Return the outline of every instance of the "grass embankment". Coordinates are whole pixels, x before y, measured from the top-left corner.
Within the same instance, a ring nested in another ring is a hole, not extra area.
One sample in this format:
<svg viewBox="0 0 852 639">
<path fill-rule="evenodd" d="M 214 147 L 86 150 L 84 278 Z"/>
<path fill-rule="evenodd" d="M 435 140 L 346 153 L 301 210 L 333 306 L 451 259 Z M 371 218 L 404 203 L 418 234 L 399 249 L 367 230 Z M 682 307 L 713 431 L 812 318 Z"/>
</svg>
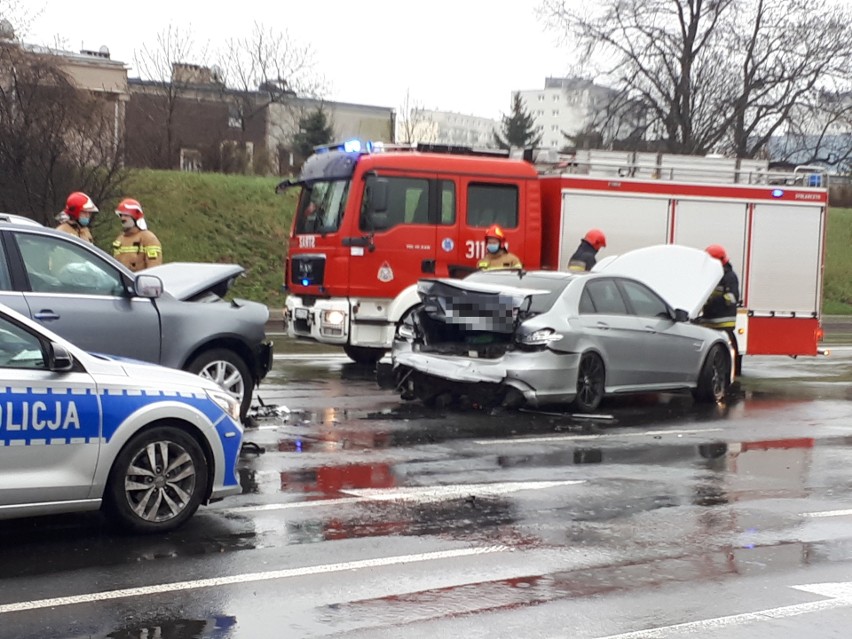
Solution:
<svg viewBox="0 0 852 639">
<path fill-rule="evenodd" d="M 170 171 L 133 170 L 125 184 L 123 193 L 140 201 L 150 228 L 162 242 L 166 262 L 204 262 L 237 263 L 245 267 L 246 273 L 233 287 L 231 295 L 262 302 L 274 308 L 283 307 L 283 261 L 289 232 L 295 194 L 292 190 L 283 195 L 276 195 L 274 189 L 280 180 L 276 178 Z M 100 203 L 103 213 L 95 229 L 96 243 L 111 253 L 111 244 L 120 231 L 118 220 L 112 213 L 117 202 Z"/>
<path fill-rule="evenodd" d="M 828 314 L 852 314 L 852 209 L 830 208 L 827 225 L 823 313 Z M 795 268 L 794 261 L 791 267 Z"/>
<path fill-rule="evenodd" d="M 238 263 L 246 268 L 246 275 L 234 286 L 233 295 L 262 302 L 274 308 L 283 307 L 283 262 L 294 204 L 295 190 L 277 196 L 273 190 L 280 179 L 275 178 L 169 171 L 136 170 L 131 173 L 124 190 L 126 195 L 140 200 L 151 228 L 162 241 L 166 262 L 191 261 Z M 852 314 L 852 209 L 832 208 L 829 213 L 827 231 L 824 312 L 828 314 Z M 120 229 L 115 216 L 102 215 L 95 229 L 97 244 L 107 251 Z M 112 211 L 116 202 L 102 204 L 102 211 Z M 795 268 L 794 257 L 789 268 Z"/>
</svg>

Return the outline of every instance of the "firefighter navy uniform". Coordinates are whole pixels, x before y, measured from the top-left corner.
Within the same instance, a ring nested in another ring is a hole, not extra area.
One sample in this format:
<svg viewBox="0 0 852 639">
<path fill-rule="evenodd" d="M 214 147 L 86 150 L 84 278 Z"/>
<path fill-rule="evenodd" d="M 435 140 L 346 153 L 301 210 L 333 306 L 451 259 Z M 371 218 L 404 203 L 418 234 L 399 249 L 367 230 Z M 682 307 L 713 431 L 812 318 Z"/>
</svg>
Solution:
<svg viewBox="0 0 852 639">
<path fill-rule="evenodd" d="M 571 257 L 567 266 L 567 270 L 573 272 L 581 272 L 590 271 L 596 263 L 596 257 L 597 251 L 588 240 L 583 239 L 577 249 Z"/>
<path fill-rule="evenodd" d="M 113 244 L 113 256 L 134 272 L 162 264 L 162 248 L 159 240 L 153 232 L 136 227 L 119 235 Z"/>
<path fill-rule="evenodd" d="M 739 297 L 739 283 L 738 278 L 730 263 L 724 263 L 723 268 L 723 275 L 718 284 L 711 294 L 704 307 L 701 318 L 701 323 L 710 327 L 717 328 L 732 329 L 736 323 L 737 308 Z"/>
</svg>

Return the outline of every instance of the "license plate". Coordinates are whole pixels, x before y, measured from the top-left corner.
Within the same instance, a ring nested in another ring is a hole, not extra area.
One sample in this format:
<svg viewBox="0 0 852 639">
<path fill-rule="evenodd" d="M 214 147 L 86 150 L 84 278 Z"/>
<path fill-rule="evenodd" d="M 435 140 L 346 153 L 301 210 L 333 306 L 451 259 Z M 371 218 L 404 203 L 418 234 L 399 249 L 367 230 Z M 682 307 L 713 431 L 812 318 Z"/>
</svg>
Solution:
<svg viewBox="0 0 852 639">
<path fill-rule="evenodd" d="M 299 308 L 295 309 L 295 318 L 298 319 L 307 319 L 308 317 L 308 310 L 304 308 Z"/>
</svg>

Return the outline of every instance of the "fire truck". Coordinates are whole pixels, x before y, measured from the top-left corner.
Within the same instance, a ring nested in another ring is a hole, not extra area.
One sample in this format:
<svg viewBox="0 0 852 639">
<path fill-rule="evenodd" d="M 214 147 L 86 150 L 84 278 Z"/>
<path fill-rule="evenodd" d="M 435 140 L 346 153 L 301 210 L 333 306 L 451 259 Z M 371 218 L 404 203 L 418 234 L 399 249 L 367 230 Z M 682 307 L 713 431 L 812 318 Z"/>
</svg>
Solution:
<svg viewBox="0 0 852 639">
<path fill-rule="evenodd" d="M 608 241 L 599 258 L 654 244 L 674 243 L 703 248 L 711 244 L 723 244 L 741 281 L 741 303 L 734 332 L 738 354 L 801 355 L 820 354 L 825 229 L 828 199 L 827 178 L 818 167 L 798 167 L 792 174 L 769 171 L 768 161 L 636 152 L 582 151 L 568 155 L 541 152 L 536 158 L 438 145 L 391 147 L 352 141 L 319 149 L 305 162 L 300 176 L 283 181 L 277 189 L 300 188 L 285 267 L 286 306 L 283 319 L 289 336 L 342 346 L 350 358 L 361 363 L 375 362 L 391 346 L 398 322 L 419 302 L 415 285 L 419 278 L 461 277 L 472 271 L 484 252 L 484 229 L 495 223 L 503 227 L 509 249 L 521 258 L 525 269 L 563 269 L 588 228 L 603 229 Z"/>
</svg>

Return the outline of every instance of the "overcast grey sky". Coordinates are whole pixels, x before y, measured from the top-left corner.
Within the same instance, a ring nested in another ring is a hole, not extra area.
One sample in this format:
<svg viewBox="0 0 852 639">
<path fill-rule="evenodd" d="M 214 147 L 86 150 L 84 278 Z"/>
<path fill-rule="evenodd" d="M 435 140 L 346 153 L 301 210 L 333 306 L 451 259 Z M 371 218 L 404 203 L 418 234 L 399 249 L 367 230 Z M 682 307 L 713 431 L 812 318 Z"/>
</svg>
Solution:
<svg viewBox="0 0 852 639">
<path fill-rule="evenodd" d="M 568 54 L 554 44 L 555 37 L 538 23 L 534 12 L 535 0 L 371 0 L 244 1 L 226 4 L 180 0 L 143 0 L 133 3 L 120 3 L 113 0 L 87 0 L 83 3 L 63 0 L 27 0 L 29 10 L 38 11 L 26 39 L 35 43 L 50 44 L 59 36 L 71 49 L 109 47 L 113 58 L 131 65 L 130 76 L 138 75 L 133 66 L 133 52 L 170 23 L 182 28 L 192 27 L 196 41 L 209 41 L 212 48 L 230 37 L 249 36 L 255 21 L 286 30 L 295 38 L 314 46 L 318 70 L 329 80 L 329 99 L 399 108 L 408 88 L 412 97 L 426 107 L 492 117 L 508 112 L 511 90 L 543 87 L 545 75 L 563 76 L 569 67 Z"/>
</svg>

